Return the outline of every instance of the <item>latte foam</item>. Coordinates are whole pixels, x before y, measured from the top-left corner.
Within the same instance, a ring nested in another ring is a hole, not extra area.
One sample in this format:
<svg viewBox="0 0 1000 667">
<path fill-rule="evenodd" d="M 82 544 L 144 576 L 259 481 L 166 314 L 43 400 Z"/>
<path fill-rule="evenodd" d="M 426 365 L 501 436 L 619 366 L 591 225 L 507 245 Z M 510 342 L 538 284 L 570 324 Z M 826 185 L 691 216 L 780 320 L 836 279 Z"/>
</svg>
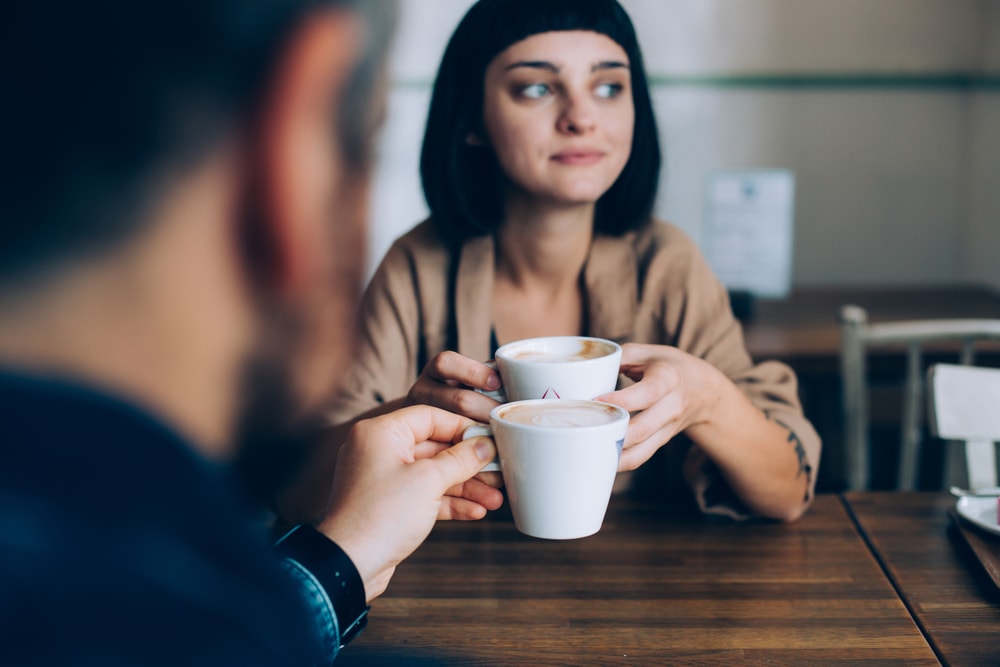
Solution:
<svg viewBox="0 0 1000 667">
<path fill-rule="evenodd" d="M 567 340 L 556 338 L 546 341 L 535 341 L 521 349 L 514 347 L 505 352 L 506 356 L 513 360 L 543 363 L 562 363 L 594 359 L 606 356 L 613 353 L 615 348 L 599 340 L 583 339 L 573 339 Z"/>
<path fill-rule="evenodd" d="M 512 406 L 498 415 L 502 420 L 515 423 L 554 428 L 575 428 L 597 426 L 614 422 L 621 418 L 621 414 L 616 408 L 595 403 L 562 401 L 541 401 L 533 403 Z"/>
</svg>

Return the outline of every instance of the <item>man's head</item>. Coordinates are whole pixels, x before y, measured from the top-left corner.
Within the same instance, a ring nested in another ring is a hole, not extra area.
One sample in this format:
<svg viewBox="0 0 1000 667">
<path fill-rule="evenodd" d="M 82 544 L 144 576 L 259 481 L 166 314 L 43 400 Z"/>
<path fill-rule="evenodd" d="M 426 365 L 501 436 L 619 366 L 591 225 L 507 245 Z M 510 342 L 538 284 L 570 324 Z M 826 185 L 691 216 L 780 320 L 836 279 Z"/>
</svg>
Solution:
<svg viewBox="0 0 1000 667">
<path fill-rule="evenodd" d="M 150 279 L 136 306 L 154 311 L 147 321 L 171 318 L 151 305 L 181 303 L 163 295 L 171 286 L 156 282 L 155 263 L 174 261 L 176 283 L 183 283 L 189 270 L 225 275 L 231 285 L 191 290 L 190 299 L 216 300 L 217 310 L 244 314 L 230 320 L 245 330 L 229 339 L 235 343 L 229 433 L 252 434 L 248 462 L 271 456 L 259 442 L 275 442 L 278 431 L 290 431 L 323 401 L 338 368 L 350 353 L 353 314 L 360 285 L 366 197 L 375 130 L 381 118 L 383 61 L 394 12 L 392 2 L 353 0 L 151 0 L 140 2 L 97 0 L 93 2 L 24 2 L 6 10 L 0 33 L 0 62 L 4 71 L 5 103 L 0 106 L 0 152 L 3 156 L 3 192 L 0 202 L 0 310 L 9 321 L 24 302 L 40 302 L 109 266 L 145 263 L 131 272 Z M 170 226 L 183 221 L 184 201 L 193 212 L 219 211 L 185 233 L 189 239 L 205 238 L 223 269 L 200 266 L 201 246 L 169 247 Z M 95 323 L 86 319 L 93 301 L 80 309 L 80 331 Z M 191 336 L 177 335 L 194 358 L 199 355 Z M 101 362 L 90 359 L 62 365 L 99 369 Z M 182 396 L 185 387 L 173 386 L 168 393 Z"/>
</svg>

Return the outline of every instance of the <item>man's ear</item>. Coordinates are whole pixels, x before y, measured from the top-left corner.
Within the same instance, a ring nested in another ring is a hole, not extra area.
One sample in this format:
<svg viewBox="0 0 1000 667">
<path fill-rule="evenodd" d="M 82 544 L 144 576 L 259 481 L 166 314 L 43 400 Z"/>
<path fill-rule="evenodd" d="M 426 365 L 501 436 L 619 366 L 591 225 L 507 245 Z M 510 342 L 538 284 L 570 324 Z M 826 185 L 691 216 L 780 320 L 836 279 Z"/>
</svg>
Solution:
<svg viewBox="0 0 1000 667">
<path fill-rule="evenodd" d="M 258 121 L 253 129 L 252 145 L 256 147 L 253 183 L 255 191 L 249 199 L 257 209 L 243 218 L 255 229 L 243 230 L 252 241 L 248 260 L 257 264 L 249 268 L 271 290 L 283 293 L 300 289 L 322 271 L 330 253 L 328 231 L 331 198 L 345 170 L 338 133 L 340 100 L 358 59 L 363 36 L 361 19 L 347 10 L 319 10 L 308 16 L 292 33 L 279 57 L 259 107 Z"/>
</svg>

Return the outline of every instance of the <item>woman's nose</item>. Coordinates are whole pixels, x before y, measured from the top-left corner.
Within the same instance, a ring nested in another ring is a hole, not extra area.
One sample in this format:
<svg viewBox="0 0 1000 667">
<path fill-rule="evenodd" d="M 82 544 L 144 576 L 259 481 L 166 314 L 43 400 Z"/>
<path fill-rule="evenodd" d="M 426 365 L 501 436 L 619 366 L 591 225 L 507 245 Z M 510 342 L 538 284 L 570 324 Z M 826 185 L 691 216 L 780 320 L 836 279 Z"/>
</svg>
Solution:
<svg viewBox="0 0 1000 667">
<path fill-rule="evenodd" d="M 595 126 L 595 118 L 590 101 L 585 96 L 577 95 L 567 95 L 557 123 L 557 129 L 561 132 L 569 134 L 584 134 L 592 130 Z"/>
</svg>

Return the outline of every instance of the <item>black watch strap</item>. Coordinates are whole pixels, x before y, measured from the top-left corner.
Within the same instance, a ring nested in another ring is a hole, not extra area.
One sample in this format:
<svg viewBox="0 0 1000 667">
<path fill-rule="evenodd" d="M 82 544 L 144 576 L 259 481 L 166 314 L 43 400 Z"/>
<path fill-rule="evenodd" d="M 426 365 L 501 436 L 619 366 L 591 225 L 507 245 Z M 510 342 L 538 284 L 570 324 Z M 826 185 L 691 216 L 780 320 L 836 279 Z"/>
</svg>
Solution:
<svg viewBox="0 0 1000 667">
<path fill-rule="evenodd" d="M 334 608 L 339 628 L 341 647 L 350 642 L 367 625 L 368 608 L 363 581 L 356 567 L 349 557 L 338 545 L 311 526 L 299 525 L 288 533 L 276 544 L 275 549 L 280 557 L 295 560 L 308 570 L 324 588 Z"/>
</svg>

